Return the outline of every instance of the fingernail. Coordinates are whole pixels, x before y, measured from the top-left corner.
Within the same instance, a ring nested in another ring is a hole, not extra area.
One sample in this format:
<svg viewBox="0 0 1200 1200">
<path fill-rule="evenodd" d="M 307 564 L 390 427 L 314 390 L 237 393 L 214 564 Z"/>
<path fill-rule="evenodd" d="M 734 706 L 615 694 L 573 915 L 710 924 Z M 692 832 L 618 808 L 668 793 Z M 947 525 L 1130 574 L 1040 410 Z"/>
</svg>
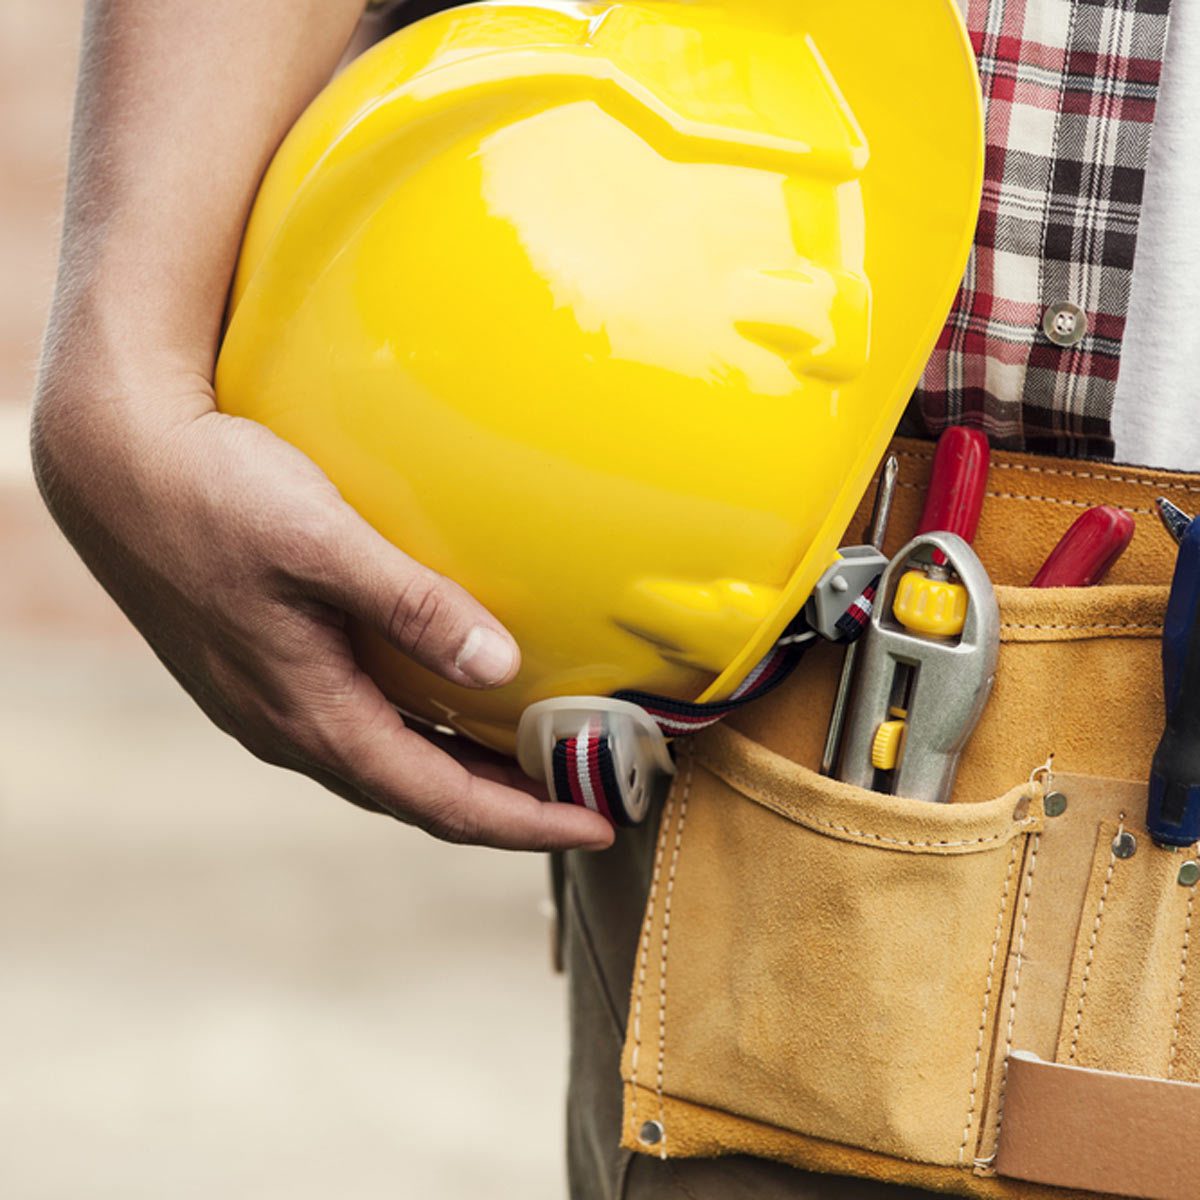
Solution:
<svg viewBox="0 0 1200 1200">
<path fill-rule="evenodd" d="M 456 668 L 475 682 L 485 686 L 498 685 L 511 675 L 516 658 L 516 646 L 507 638 L 489 627 L 477 626 L 470 631 L 461 648 L 455 661 Z"/>
</svg>

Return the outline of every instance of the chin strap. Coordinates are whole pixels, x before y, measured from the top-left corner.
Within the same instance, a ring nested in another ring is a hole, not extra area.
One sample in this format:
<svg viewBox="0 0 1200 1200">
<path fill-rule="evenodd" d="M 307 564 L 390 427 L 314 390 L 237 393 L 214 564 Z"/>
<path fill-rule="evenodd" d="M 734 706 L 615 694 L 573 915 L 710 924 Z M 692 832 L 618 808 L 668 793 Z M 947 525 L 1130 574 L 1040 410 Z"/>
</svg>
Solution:
<svg viewBox="0 0 1200 1200">
<path fill-rule="evenodd" d="M 769 693 L 786 679 L 818 636 L 802 614 L 727 700 L 709 704 L 689 703 L 638 691 L 620 692 L 593 713 L 571 701 L 546 702 L 547 709 L 563 704 L 584 723 L 555 722 L 556 729 L 547 777 L 555 800 L 593 809 L 618 826 L 636 825 L 645 817 L 654 793 L 674 772 L 664 740 L 692 734 L 709 728 L 740 707 Z M 847 644 L 856 640 L 868 626 L 879 581 L 877 576 L 858 596 L 836 623 L 837 641 Z"/>
</svg>

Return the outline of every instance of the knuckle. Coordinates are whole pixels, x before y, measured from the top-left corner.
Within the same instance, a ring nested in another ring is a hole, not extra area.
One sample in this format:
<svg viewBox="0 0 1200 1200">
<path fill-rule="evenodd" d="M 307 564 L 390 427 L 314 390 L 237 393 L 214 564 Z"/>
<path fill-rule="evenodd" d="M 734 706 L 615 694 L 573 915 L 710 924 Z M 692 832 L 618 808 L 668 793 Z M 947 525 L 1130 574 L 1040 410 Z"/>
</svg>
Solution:
<svg viewBox="0 0 1200 1200">
<path fill-rule="evenodd" d="M 373 741 L 380 734 L 378 719 L 363 711 L 356 705 L 351 687 L 333 684 L 322 693 L 319 701 L 310 700 L 278 716 L 281 731 L 308 765 L 330 771 L 350 780 L 360 780 L 360 767 Z"/>
<path fill-rule="evenodd" d="M 419 570 L 403 588 L 396 600 L 387 627 L 387 636 L 395 645 L 409 652 L 419 652 L 430 647 L 447 614 L 447 599 L 440 580 L 431 572 Z"/>
<path fill-rule="evenodd" d="M 447 843 L 463 845 L 478 843 L 481 839 L 481 830 L 478 821 L 473 814 L 471 805 L 460 799 L 442 802 L 426 812 L 420 824 L 427 833 Z"/>
<path fill-rule="evenodd" d="M 291 741 L 278 728 L 275 722 L 261 709 L 242 705 L 236 710 L 232 710 L 224 714 L 222 719 L 216 721 L 220 729 L 235 740 L 257 760 L 274 767 L 295 768 L 297 761 Z"/>
<path fill-rule="evenodd" d="M 332 757 L 334 742 L 326 723 L 303 707 L 272 715 L 272 726 L 277 739 L 291 747 L 294 755 L 313 765 L 321 765 L 329 763 Z"/>
<path fill-rule="evenodd" d="M 305 512 L 300 520 L 294 516 L 276 523 L 271 534 L 273 556 L 287 576 L 304 581 L 320 581 L 329 574 L 335 555 L 339 532 L 336 517 L 324 506 L 314 506 Z"/>
</svg>

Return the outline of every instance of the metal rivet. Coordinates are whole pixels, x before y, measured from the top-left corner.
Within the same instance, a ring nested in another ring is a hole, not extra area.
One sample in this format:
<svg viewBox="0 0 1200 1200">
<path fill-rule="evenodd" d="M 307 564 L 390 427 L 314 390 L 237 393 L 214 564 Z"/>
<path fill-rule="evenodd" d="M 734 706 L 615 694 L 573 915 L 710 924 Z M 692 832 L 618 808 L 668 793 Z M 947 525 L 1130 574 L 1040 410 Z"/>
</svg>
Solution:
<svg viewBox="0 0 1200 1200">
<path fill-rule="evenodd" d="M 1200 863 L 1190 860 L 1181 865 L 1178 875 L 1178 881 L 1181 886 L 1190 887 L 1200 882 Z"/>
<path fill-rule="evenodd" d="M 1132 834 L 1126 831 L 1117 835 L 1112 844 L 1112 853 L 1117 859 L 1124 860 L 1132 858 L 1137 850 L 1137 838 Z"/>
<path fill-rule="evenodd" d="M 1054 791 L 1047 794 L 1044 800 L 1044 812 L 1049 817 L 1057 817 L 1064 814 L 1068 806 L 1068 799 L 1064 793 Z"/>
<path fill-rule="evenodd" d="M 664 1134 L 664 1127 L 659 1121 L 651 1120 L 645 1122 L 642 1126 L 639 1133 L 639 1140 L 643 1145 L 653 1146 L 657 1145 L 662 1141 Z"/>
<path fill-rule="evenodd" d="M 1085 337 L 1088 331 L 1088 323 L 1086 315 L 1079 306 L 1069 302 L 1060 302 L 1050 306 L 1044 314 L 1043 327 L 1045 334 L 1053 343 L 1061 347 L 1068 348 L 1075 346 Z"/>
</svg>

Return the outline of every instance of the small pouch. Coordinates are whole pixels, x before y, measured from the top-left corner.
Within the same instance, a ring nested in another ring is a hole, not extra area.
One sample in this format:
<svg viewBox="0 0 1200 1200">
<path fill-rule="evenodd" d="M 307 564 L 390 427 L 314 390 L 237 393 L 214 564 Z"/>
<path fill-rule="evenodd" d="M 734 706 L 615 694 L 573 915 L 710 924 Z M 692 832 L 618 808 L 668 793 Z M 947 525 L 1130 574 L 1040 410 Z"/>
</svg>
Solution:
<svg viewBox="0 0 1200 1200">
<path fill-rule="evenodd" d="M 709 1153 L 722 1148 L 685 1123 L 682 1147 L 673 1146 L 676 1125 L 664 1119 L 665 1084 L 673 1095 L 769 1125 L 918 1161 L 954 1165 L 974 1157 L 972 1131 L 979 1120 L 999 989 L 1028 838 L 1041 827 L 1040 807 L 1025 784 L 988 803 L 946 806 L 880 796 L 821 777 L 728 730 L 721 729 L 685 757 L 659 832 L 650 919 L 643 930 L 624 1074 L 630 1082 L 629 1121 L 640 1139 L 645 1121 L 661 1123 L 666 1152 Z"/>
<path fill-rule="evenodd" d="M 1126 1171 L 1098 1173 L 1085 1122 L 1065 1140 L 1042 1126 L 1049 1094 L 1102 1095 L 1149 1080 L 1191 1105 L 1200 1091 L 1200 966 L 1190 970 L 1197 888 L 1192 853 L 1160 850 L 1144 832 L 1145 777 L 1162 722 L 1160 636 L 1173 555 L 1150 507 L 1159 481 L 1115 472 L 1104 484 L 1139 521 L 1137 570 L 1105 588 L 1035 591 L 1021 585 L 1085 504 L 1071 497 L 1098 486 L 1091 472 L 998 455 L 977 547 L 998 585 L 1003 639 L 995 691 L 961 766 L 953 804 L 934 805 L 865 791 L 815 775 L 840 658 L 832 647 L 819 647 L 787 687 L 681 751 L 679 774 L 661 819 L 651 888 L 637 953 L 624 1057 L 626 1146 L 644 1153 L 674 1158 L 739 1153 L 972 1196 L 1147 1195 L 1179 1200 L 1187 1193 L 1163 1175 L 1152 1137 L 1125 1149 Z M 914 526 L 929 453 L 901 446 L 906 469 L 888 548 L 898 547 Z M 1037 503 L 1025 540 L 1012 507 Z"/>
<path fill-rule="evenodd" d="M 996 1047 L 997 1070 L 978 1164 L 1000 1176 L 1130 1196 L 1190 1200 L 1198 1193 L 1192 1169 L 1183 1170 L 1177 1152 L 1166 1153 L 1173 1132 L 1195 1138 L 1200 1108 L 1200 988 L 1189 972 L 1200 865 L 1192 853 L 1157 848 L 1142 828 L 1146 785 L 1060 774 L 1049 797 L 1044 829 L 1032 839 L 1020 923 L 1010 948 L 1003 1001 L 1009 1013 L 1003 1044 Z"/>
</svg>

